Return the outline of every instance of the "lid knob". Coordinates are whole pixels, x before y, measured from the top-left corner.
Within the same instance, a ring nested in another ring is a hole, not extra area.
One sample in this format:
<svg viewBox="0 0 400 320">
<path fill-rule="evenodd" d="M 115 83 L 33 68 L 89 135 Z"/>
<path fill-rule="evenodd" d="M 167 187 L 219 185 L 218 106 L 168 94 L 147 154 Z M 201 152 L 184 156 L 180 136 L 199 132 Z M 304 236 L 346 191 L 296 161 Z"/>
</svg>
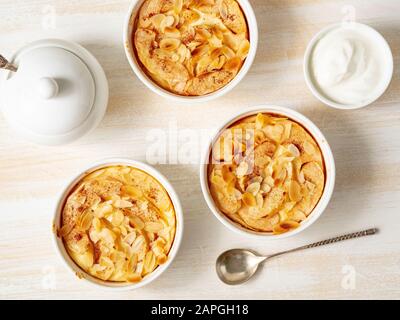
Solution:
<svg viewBox="0 0 400 320">
<path fill-rule="evenodd" d="M 59 88 L 59 87 L 56 81 L 52 78 L 46 77 L 42 77 L 44 78 L 39 79 L 38 86 L 38 92 L 40 96 L 44 99 L 49 99 L 54 97 L 58 94 Z"/>
</svg>

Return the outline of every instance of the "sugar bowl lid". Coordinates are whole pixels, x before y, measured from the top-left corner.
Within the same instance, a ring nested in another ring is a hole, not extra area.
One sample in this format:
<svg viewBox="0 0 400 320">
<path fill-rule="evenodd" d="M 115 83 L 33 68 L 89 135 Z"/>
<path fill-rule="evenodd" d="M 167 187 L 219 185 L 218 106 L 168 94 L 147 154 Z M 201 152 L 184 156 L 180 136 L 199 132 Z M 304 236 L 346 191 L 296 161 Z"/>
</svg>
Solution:
<svg viewBox="0 0 400 320">
<path fill-rule="evenodd" d="M 103 70 L 97 60 L 85 49 L 77 44 L 63 40 L 50 39 L 35 42 L 18 51 L 11 60 L 10 65 L 15 66 L 15 71 L 8 71 L 1 84 L 1 105 L 3 113 L 12 126 L 30 140 L 40 144 L 60 144 L 67 143 L 78 138 L 98 125 L 104 115 L 108 101 L 108 84 Z"/>
</svg>

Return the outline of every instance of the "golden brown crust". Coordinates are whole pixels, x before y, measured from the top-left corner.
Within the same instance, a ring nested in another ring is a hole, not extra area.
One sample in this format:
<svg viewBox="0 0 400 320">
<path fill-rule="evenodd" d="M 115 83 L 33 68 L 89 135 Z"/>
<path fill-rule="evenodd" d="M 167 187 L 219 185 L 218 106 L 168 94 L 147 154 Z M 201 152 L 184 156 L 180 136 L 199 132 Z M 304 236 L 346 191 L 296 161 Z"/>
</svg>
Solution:
<svg viewBox="0 0 400 320">
<path fill-rule="evenodd" d="M 82 179 L 68 197 L 64 206 L 61 220 L 62 226 L 59 233 L 69 254 L 76 264 L 89 274 L 102 280 L 124 282 L 134 282 L 141 281 L 142 277 L 150 273 L 159 265 L 166 261 L 175 236 L 176 221 L 174 207 L 166 191 L 156 179 L 141 170 L 126 166 L 113 166 L 94 171 Z"/>
<path fill-rule="evenodd" d="M 232 220 L 251 230 L 265 232 L 282 233 L 297 227 L 314 209 L 323 193 L 325 181 L 325 170 L 321 150 L 310 133 L 297 123 L 289 119 L 270 114 L 260 114 L 240 120 L 222 133 L 214 145 L 208 170 L 208 176 L 211 194 L 218 208 Z"/>
<path fill-rule="evenodd" d="M 145 0 L 136 20 L 132 39 L 137 56 L 143 68 L 154 82 L 162 87 L 176 94 L 188 96 L 198 96 L 211 93 L 221 88 L 231 81 L 239 71 L 249 51 L 248 28 L 242 11 L 236 0 Z"/>
</svg>

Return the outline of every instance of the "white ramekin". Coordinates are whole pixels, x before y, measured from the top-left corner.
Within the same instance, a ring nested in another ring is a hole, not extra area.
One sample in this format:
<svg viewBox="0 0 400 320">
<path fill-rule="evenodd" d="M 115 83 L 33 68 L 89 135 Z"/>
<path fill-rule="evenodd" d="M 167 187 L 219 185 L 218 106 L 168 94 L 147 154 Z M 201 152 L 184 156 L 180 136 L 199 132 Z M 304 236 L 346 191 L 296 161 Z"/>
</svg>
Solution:
<svg viewBox="0 0 400 320">
<path fill-rule="evenodd" d="M 53 238 L 56 251 L 69 270 L 73 272 L 79 279 L 86 279 L 88 283 L 115 291 L 122 291 L 134 289 L 147 285 L 161 275 L 169 266 L 175 257 L 179 249 L 183 233 L 183 217 L 182 208 L 177 194 L 172 186 L 164 176 L 152 167 L 141 162 L 123 158 L 113 158 L 100 161 L 87 167 L 69 181 L 59 196 L 56 206 L 53 221 Z M 123 283 L 104 281 L 94 277 L 84 271 L 78 266 L 74 262 L 66 251 L 64 244 L 61 238 L 57 236 L 57 231 L 60 227 L 61 217 L 63 207 L 68 196 L 75 185 L 86 175 L 98 169 L 113 165 L 127 165 L 144 171 L 158 180 L 168 193 L 171 199 L 175 209 L 177 225 L 173 244 L 168 255 L 168 260 L 163 264 L 157 267 L 153 272 L 145 276 L 139 283 Z"/>
<path fill-rule="evenodd" d="M 249 70 L 254 60 L 256 53 L 258 42 L 258 29 L 255 15 L 251 5 L 248 0 L 237 0 L 241 7 L 246 18 L 249 30 L 250 49 L 248 55 L 243 64 L 240 70 L 233 80 L 219 90 L 209 94 L 201 96 L 184 96 L 173 93 L 161 87 L 152 80 L 143 70 L 141 66 L 138 62 L 133 50 L 131 37 L 135 19 L 138 12 L 144 0 L 133 0 L 130 7 L 125 21 L 123 33 L 123 42 L 126 55 L 131 67 L 137 76 L 149 89 L 163 97 L 179 102 L 203 102 L 215 99 L 224 95 L 230 91 L 242 80 Z"/>
<path fill-rule="evenodd" d="M 339 23 L 327 26 L 320 31 L 312 38 L 307 47 L 304 58 L 303 69 L 305 80 L 308 87 L 314 96 L 323 103 L 331 107 L 339 109 L 356 109 L 368 106 L 374 102 L 382 96 L 390 84 L 393 74 L 393 56 L 390 47 L 382 35 L 378 31 L 367 25 L 355 22 L 349 22 L 345 23 Z M 389 65 L 387 72 L 384 76 L 383 81 L 382 90 L 379 91 L 376 96 L 372 97 L 368 101 L 358 104 L 351 105 L 347 104 L 342 104 L 331 100 L 322 94 L 313 81 L 311 73 L 311 59 L 314 48 L 318 41 L 329 32 L 334 29 L 343 27 L 359 28 L 368 33 L 375 38 L 376 44 L 377 46 L 381 46 L 385 52 L 385 59 L 388 61 Z"/>
<path fill-rule="evenodd" d="M 277 239 L 286 238 L 294 235 L 304 230 L 316 221 L 326 208 L 334 190 L 335 178 L 335 167 L 334 158 L 329 145 L 323 134 L 313 122 L 301 114 L 291 109 L 277 106 L 261 105 L 249 109 L 231 118 L 220 126 L 208 144 L 202 156 L 200 166 L 200 180 L 202 192 L 207 203 L 210 209 L 217 219 L 225 226 L 231 230 L 248 237 L 268 239 Z M 210 153 L 213 145 L 224 130 L 239 120 L 249 116 L 258 114 L 259 113 L 270 113 L 284 116 L 300 124 L 310 132 L 317 142 L 322 152 L 325 164 L 326 172 L 326 178 L 324 190 L 322 196 L 317 205 L 307 219 L 302 222 L 298 228 L 292 230 L 282 234 L 275 235 L 271 233 L 258 232 L 247 229 L 236 223 L 230 219 L 218 209 L 210 193 L 207 174 L 207 169 L 210 157 Z"/>
</svg>

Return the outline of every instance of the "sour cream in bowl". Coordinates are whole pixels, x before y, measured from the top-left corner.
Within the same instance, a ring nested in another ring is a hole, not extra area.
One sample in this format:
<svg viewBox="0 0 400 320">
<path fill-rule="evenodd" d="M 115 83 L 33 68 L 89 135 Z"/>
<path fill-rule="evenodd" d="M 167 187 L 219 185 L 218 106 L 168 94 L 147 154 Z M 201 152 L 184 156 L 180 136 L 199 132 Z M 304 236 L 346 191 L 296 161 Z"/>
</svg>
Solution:
<svg viewBox="0 0 400 320">
<path fill-rule="evenodd" d="M 366 106 L 377 100 L 386 90 L 391 80 L 393 72 L 393 57 L 389 46 L 383 37 L 374 29 L 366 25 L 358 23 L 343 23 L 330 26 L 319 32 L 311 41 L 306 51 L 304 63 L 304 71 L 306 82 L 313 94 L 321 101 L 329 106 L 342 109 L 354 109 Z"/>
</svg>

